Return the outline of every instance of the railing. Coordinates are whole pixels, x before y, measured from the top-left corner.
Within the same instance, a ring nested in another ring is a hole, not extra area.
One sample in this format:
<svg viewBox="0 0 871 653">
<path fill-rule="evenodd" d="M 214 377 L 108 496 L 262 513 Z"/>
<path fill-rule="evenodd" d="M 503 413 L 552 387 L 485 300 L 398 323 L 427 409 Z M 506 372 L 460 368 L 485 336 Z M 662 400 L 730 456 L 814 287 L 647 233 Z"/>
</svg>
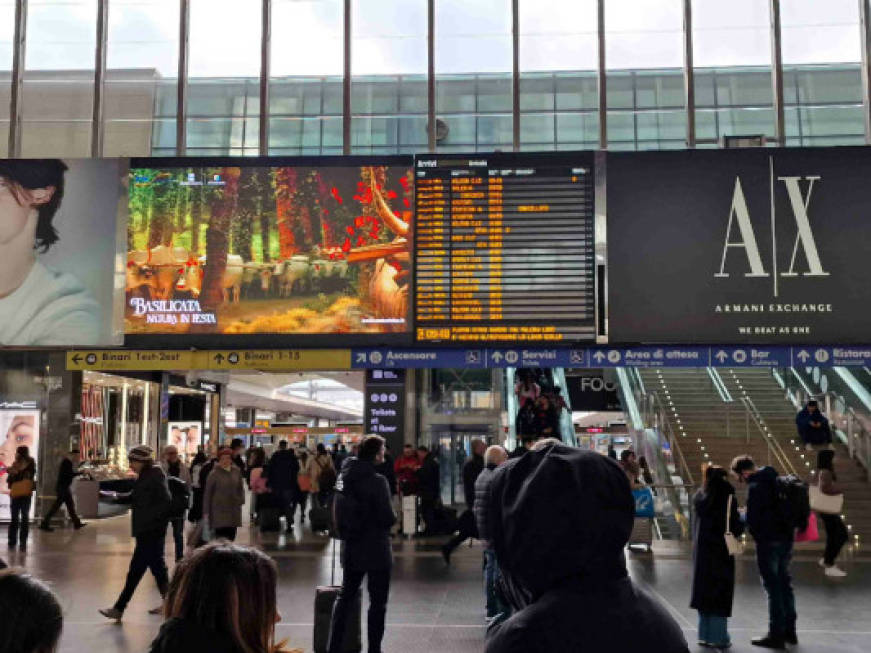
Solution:
<svg viewBox="0 0 871 653">
<path fill-rule="evenodd" d="M 752 400 L 748 397 L 742 397 L 740 400 L 747 412 L 748 418 L 752 421 L 756 428 L 756 433 L 761 437 L 767 448 L 768 452 L 768 464 L 770 465 L 775 462 L 772 458 L 776 459 L 777 467 L 787 473 L 798 475 L 798 473 L 779 442 L 764 423 L 764 419 Z"/>
</svg>

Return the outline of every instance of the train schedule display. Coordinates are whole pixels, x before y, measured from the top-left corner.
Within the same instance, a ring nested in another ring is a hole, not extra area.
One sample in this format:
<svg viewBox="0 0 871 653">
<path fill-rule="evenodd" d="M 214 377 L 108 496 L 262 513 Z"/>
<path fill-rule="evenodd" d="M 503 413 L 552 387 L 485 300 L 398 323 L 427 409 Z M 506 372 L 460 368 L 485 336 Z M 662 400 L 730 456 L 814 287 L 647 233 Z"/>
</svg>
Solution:
<svg viewBox="0 0 871 653">
<path fill-rule="evenodd" d="M 582 342 L 595 340 L 595 236 L 592 156 L 586 153 L 554 154 L 431 155 L 415 158 L 415 333 L 418 342 L 442 343 L 499 342 Z"/>
</svg>

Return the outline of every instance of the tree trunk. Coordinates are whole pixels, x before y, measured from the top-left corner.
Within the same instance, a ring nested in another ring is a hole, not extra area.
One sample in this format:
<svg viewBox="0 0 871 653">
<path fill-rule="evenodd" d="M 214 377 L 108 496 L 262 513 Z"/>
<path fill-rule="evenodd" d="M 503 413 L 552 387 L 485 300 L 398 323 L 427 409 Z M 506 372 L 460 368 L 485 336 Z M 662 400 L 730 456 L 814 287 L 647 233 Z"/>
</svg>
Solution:
<svg viewBox="0 0 871 653">
<path fill-rule="evenodd" d="M 217 192 L 211 204 L 211 216 L 206 235 L 206 255 L 200 300 L 202 310 L 213 311 L 223 303 L 223 292 L 222 283 L 227 264 L 229 239 L 228 234 L 232 218 L 234 214 L 238 197 L 239 167 L 222 168 L 221 175 L 225 183 L 221 191 Z"/>
<path fill-rule="evenodd" d="M 277 168 L 275 175 L 276 207 L 276 219 L 278 230 L 280 259 L 288 259 L 297 252 L 297 242 L 294 232 L 294 219 L 293 202 L 296 192 L 297 174 L 295 169 L 287 167 Z"/>
<path fill-rule="evenodd" d="M 191 228 L 192 232 L 191 241 L 191 249 L 193 254 L 198 255 L 200 247 L 200 231 L 202 220 L 202 207 L 203 199 L 201 186 L 196 186 L 192 192 L 191 205 Z"/>
</svg>

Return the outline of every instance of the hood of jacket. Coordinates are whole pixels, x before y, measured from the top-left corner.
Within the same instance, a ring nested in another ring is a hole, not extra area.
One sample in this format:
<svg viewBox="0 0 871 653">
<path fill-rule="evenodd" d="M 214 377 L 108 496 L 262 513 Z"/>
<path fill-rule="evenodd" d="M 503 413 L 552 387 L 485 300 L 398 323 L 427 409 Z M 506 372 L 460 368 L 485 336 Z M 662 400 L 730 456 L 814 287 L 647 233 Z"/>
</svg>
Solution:
<svg viewBox="0 0 871 653">
<path fill-rule="evenodd" d="M 772 484 L 776 483 L 777 477 L 777 472 L 773 467 L 767 466 L 763 466 L 750 476 L 747 481 L 748 483 L 765 484 Z"/>
<path fill-rule="evenodd" d="M 341 491 L 347 487 L 352 487 L 356 484 L 361 482 L 374 476 L 376 472 L 374 465 L 370 462 L 351 456 L 344 460 L 342 466 L 336 485 L 336 490 Z"/>
<path fill-rule="evenodd" d="M 178 618 L 171 618 L 162 625 L 158 635 L 151 645 L 151 653 L 238 653 L 238 649 L 231 642 L 228 637 L 202 625 Z"/>
<path fill-rule="evenodd" d="M 515 608 L 534 601 L 547 591 L 562 587 L 592 586 L 625 578 L 627 574 L 623 551 L 633 527 L 635 505 L 626 475 L 616 462 L 597 453 L 555 444 L 538 451 L 532 451 L 501 466 L 493 473 L 488 514 L 491 540 L 502 572 L 510 582 Z"/>
</svg>

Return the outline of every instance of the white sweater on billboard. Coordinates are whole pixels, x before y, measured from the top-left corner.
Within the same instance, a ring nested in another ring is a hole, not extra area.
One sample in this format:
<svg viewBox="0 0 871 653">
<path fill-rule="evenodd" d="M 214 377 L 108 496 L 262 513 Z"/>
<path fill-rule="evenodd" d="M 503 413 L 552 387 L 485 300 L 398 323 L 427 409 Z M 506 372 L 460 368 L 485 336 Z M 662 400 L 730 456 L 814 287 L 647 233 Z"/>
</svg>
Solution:
<svg viewBox="0 0 871 653">
<path fill-rule="evenodd" d="M 0 299 L 0 346 L 65 346 L 98 344 L 100 338 L 101 325 L 100 321 L 101 307 L 74 276 L 53 270 L 36 261 L 21 286 L 9 295 Z"/>
</svg>

